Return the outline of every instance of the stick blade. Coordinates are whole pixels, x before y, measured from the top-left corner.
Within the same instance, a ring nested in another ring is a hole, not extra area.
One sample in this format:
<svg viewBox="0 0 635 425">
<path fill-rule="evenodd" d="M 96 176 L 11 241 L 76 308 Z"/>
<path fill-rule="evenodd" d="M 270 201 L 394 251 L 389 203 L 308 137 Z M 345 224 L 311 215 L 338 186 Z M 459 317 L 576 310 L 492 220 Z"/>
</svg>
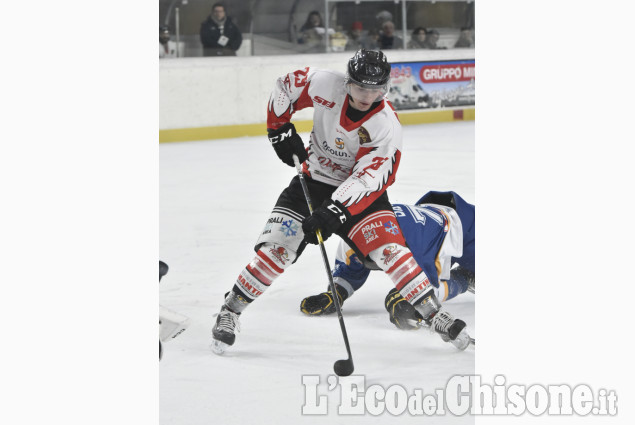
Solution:
<svg viewBox="0 0 635 425">
<path fill-rule="evenodd" d="M 352 359 L 348 359 L 344 360 L 339 360 L 334 363 L 334 372 L 339 376 L 348 376 L 352 374 L 354 370 L 354 367 Z"/>
</svg>

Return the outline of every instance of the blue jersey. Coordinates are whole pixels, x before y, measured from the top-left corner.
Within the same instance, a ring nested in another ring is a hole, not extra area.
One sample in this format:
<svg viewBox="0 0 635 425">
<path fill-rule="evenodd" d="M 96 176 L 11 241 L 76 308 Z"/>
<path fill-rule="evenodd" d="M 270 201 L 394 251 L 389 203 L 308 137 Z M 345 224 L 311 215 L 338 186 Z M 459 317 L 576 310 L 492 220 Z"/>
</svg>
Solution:
<svg viewBox="0 0 635 425">
<path fill-rule="evenodd" d="M 475 207 L 464 200 L 454 192 L 427 192 L 415 205 L 393 204 L 393 209 L 408 246 L 418 264 L 424 271 L 435 288 L 440 299 L 450 299 L 467 290 L 467 281 L 451 280 L 450 269 L 456 263 L 473 274 L 475 270 Z M 347 289 L 350 294 L 364 284 L 370 272 L 362 263 L 352 249 L 342 242 L 336 257 L 336 264 L 333 274 L 335 282 Z"/>
<path fill-rule="evenodd" d="M 462 255 L 459 257 L 453 257 L 453 262 L 457 262 L 462 267 L 473 272 L 475 271 L 475 206 L 468 203 L 455 192 L 436 192 L 432 191 L 427 193 L 417 201 L 416 205 L 436 204 L 448 206 L 455 210 L 460 220 L 461 225 L 462 243 Z M 411 232 L 407 232 L 404 230 L 407 242 L 418 262 L 417 254 L 414 252 L 419 248 L 414 248 L 408 237 Z M 408 221 L 413 222 L 404 217 L 403 220 L 398 218 L 399 224 L 403 227 Z M 420 229 L 420 232 L 413 229 L 412 233 L 421 233 L 426 233 L 428 229 Z"/>
</svg>

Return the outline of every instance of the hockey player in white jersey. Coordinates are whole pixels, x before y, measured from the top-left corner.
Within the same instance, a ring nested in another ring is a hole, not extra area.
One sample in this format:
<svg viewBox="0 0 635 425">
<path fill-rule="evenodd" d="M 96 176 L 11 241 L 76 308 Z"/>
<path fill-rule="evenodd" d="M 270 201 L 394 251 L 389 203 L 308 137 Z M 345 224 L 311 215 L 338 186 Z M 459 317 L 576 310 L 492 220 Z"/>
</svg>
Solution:
<svg viewBox="0 0 635 425">
<path fill-rule="evenodd" d="M 303 165 L 303 172 L 313 204 L 319 206 L 310 214 L 298 176 L 281 193 L 255 246 L 256 255 L 239 274 L 231 290 L 227 293 L 213 328 L 213 351 L 219 354 L 235 343 L 235 334 L 239 327 L 239 317 L 248 306 L 268 289 L 275 279 L 297 260 L 308 243 L 317 244 L 316 231 L 320 228 L 324 241 L 335 232 L 362 258 L 369 257 L 388 274 L 399 292 L 425 317 L 431 314 L 429 306 L 434 305 L 434 290 L 426 274 L 417 264 L 406 245 L 391 207 L 386 190 L 394 181 L 400 161 L 402 146 L 402 128 L 396 113 L 385 97 L 389 89 L 391 66 L 382 52 L 361 49 L 349 60 L 346 73 L 308 68 L 297 70 L 279 78 L 269 100 L 267 116 L 268 137 L 278 157 L 287 165 L 294 166 L 294 154 Z M 313 126 L 307 150 L 291 121 L 294 112 L 308 107 L 313 107 Z M 395 255 L 384 256 L 386 249 Z"/>
</svg>

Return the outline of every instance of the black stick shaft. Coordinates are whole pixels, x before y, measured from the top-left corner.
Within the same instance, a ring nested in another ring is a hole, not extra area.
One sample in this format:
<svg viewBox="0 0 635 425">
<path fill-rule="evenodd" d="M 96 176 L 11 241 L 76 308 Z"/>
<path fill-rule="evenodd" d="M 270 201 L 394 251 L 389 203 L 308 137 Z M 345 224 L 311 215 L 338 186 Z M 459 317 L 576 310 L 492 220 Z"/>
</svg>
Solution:
<svg viewBox="0 0 635 425">
<path fill-rule="evenodd" d="M 348 338 L 336 289 L 329 263 L 322 236 L 319 228 L 316 232 L 317 237 L 321 251 L 323 260 L 328 277 L 329 282 L 340 325 L 349 359 L 352 363 L 352 355 Z M 305 181 L 298 158 L 295 154 L 293 157 L 295 165 L 309 210 L 312 215 L 313 209 L 308 188 Z"/>
</svg>

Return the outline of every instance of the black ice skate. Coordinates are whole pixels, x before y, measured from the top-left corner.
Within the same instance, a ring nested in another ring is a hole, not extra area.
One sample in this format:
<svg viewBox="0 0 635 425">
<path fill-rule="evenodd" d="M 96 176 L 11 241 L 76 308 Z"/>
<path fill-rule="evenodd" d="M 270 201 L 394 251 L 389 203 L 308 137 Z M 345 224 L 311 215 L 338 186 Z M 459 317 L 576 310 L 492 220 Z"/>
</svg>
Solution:
<svg viewBox="0 0 635 425">
<path fill-rule="evenodd" d="M 451 342 L 458 350 L 465 350 L 470 344 L 470 337 L 465 329 L 466 325 L 465 322 L 459 319 L 455 319 L 448 311 L 440 311 L 432 318 L 432 329 L 438 333 L 445 342 Z"/>
<path fill-rule="evenodd" d="M 223 305 L 219 314 L 218 314 L 216 322 L 212 332 L 213 336 L 212 349 L 215 354 L 223 354 L 228 347 L 234 344 L 236 336 L 235 333 L 240 330 L 239 314 L 233 312 Z"/>
<path fill-rule="evenodd" d="M 301 303 L 301 310 L 304 314 L 311 315 L 328 315 L 336 312 L 332 291 L 328 291 L 320 294 L 304 298 Z M 347 291 L 339 285 L 336 285 L 336 290 L 338 294 L 338 299 L 341 307 L 348 295 Z"/>
</svg>

